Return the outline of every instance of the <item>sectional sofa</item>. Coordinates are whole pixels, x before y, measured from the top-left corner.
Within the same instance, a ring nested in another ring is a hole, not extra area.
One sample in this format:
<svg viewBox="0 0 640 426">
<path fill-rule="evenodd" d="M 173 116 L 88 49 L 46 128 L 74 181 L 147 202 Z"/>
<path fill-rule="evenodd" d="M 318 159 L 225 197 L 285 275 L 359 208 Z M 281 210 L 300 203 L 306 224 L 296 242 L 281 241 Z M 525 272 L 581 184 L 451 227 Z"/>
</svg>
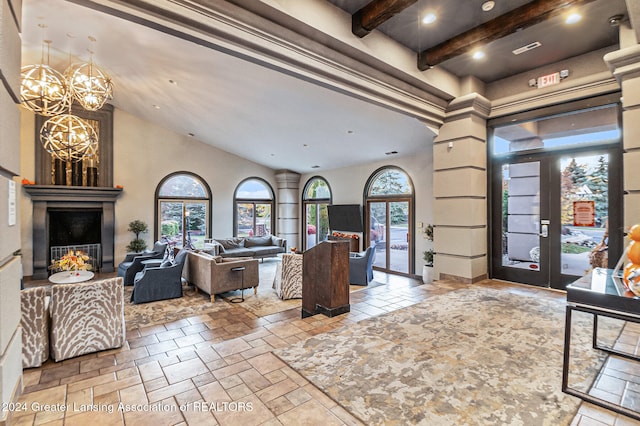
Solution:
<svg viewBox="0 0 640 426">
<path fill-rule="evenodd" d="M 237 237 L 211 240 L 210 244 L 212 245 L 210 252 L 211 254 L 225 258 L 249 257 L 258 259 L 276 256 L 277 254 L 286 252 L 286 240 L 272 235 L 267 235 L 258 237 Z"/>
</svg>

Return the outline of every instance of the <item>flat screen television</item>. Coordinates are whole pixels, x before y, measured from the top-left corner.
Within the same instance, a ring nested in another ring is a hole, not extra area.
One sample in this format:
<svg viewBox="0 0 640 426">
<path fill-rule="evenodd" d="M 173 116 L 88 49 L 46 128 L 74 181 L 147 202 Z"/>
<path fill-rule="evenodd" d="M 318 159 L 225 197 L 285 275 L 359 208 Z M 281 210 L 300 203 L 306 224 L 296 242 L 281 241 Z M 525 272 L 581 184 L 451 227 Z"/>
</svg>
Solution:
<svg viewBox="0 0 640 426">
<path fill-rule="evenodd" d="M 356 204 L 348 204 L 343 205 L 328 205 L 328 214 L 329 226 L 332 231 L 355 232 L 363 232 L 363 228 L 361 206 Z"/>
</svg>

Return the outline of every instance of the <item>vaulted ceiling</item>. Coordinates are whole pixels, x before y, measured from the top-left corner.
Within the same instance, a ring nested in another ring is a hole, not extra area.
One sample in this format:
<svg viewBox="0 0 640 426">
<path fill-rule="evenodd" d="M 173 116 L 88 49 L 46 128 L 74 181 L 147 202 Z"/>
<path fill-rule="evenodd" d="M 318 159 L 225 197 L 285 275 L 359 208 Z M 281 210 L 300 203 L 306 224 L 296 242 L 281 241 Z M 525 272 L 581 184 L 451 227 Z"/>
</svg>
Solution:
<svg viewBox="0 0 640 426">
<path fill-rule="evenodd" d="M 434 134 L 425 124 L 414 117 L 343 91 L 237 55 L 191 42 L 155 28 L 151 13 L 148 22 L 126 20 L 100 11 L 106 5 L 141 5 L 142 1 L 124 2 L 108 0 L 23 0 L 23 65 L 40 62 L 43 38 L 52 40 L 51 64 L 59 70 L 66 68 L 70 55 L 86 58 L 85 49 L 95 50 L 94 59 L 113 76 L 115 83 L 114 107 L 184 135 L 192 134 L 195 139 L 275 169 L 290 169 L 301 173 L 327 169 L 377 161 L 390 161 L 387 153 L 395 151 L 402 157 L 430 151 Z M 343 16 L 346 28 L 346 43 L 374 43 L 371 33 L 382 34 L 415 55 L 414 81 L 430 72 L 431 65 L 461 78 L 471 74 L 488 83 L 544 65 L 618 43 L 618 29 L 609 24 L 608 17 L 628 14 L 624 0 L 496 0 L 492 11 L 484 12 L 482 0 L 328 0 L 324 5 L 334 9 L 337 16 Z M 246 16 L 266 10 L 281 13 L 266 0 L 231 0 L 229 4 L 253 9 Z M 565 24 L 565 13 L 574 9 L 582 13 L 582 20 L 573 25 Z M 536 42 L 542 45 L 515 56 L 512 51 Z M 485 54 L 484 60 L 473 60 L 471 53 L 481 46 Z M 333 43 L 339 36 L 328 33 L 315 39 Z M 429 13 L 434 13 L 435 21 L 428 25 L 421 21 Z M 210 1 L 194 0 L 193 3 L 206 8 Z M 185 3 L 166 1 L 166 8 Z M 92 45 L 86 41 L 89 35 L 98 41 Z M 305 8 L 304 1 L 291 6 Z M 322 0 L 310 1 L 310 5 L 318 5 Z M 43 31 L 37 25 L 43 23 L 48 27 Z"/>
</svg>

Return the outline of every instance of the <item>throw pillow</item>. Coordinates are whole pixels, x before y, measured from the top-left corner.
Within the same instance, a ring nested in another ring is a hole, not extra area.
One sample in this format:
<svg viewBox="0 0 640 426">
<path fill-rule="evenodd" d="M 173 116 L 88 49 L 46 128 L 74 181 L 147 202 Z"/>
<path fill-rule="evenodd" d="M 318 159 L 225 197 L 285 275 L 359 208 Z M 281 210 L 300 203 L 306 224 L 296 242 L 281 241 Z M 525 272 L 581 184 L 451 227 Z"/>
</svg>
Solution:
<svg viewBox="0 0 640 426">
<path fill-rule="evenodd" d="M 244 246 L 244 239 L 232 238 L 228 239 L 218 240 L 215 241 L 217 241 L 221 244 L 224 249 L 231 249 L 240 248 Z"/>
<path fill-rule="evenodd" d="M 174 264 L 171 260 L 167 259 L 166 260 L 162 260 L 164 261 L 160 264 L 160 268 L 164 268 L 173 266 Z"/>
<path fill-rule="evenodd" d="M 271 244 L 271 236 L 269 235 L 270 236 L 258 237 L 250 237 L 246 238 L 245 243 L 245 247 L 264 246 L 272 245 Z"/>
</svg>

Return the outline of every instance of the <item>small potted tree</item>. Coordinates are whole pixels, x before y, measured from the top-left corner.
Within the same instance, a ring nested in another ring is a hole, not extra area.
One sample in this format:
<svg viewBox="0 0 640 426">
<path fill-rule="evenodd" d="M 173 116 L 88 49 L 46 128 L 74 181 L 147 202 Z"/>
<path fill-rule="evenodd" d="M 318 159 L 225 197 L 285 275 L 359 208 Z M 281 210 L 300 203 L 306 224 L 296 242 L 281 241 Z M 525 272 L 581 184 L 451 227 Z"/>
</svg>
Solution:
<svg viewBox="0 0 640 426">
<path fill-rule="evenodd" d="M 144 240 L 139 238 L 139 234 L 148 232 L 148 227 L 146 223 L 140 220 L 135 220 L 130 222 L 128 227 L 128 231 L 135 233 L 135 239 L 131 241 L 126 247 L 129 252 L 133 252 L 138 253 L 143 251 L 147 248 L 147 244 Z"/>
<path fill-rule="evenodd" d="M 433 282 L 433 275 L 434 251 L 431 247 L 430 249 L 423 252 L 423 260 L 425 261 L 425 265 L 423 267 L 423 271 L 422 278 L 424 284 Z M 433 225 L 428 224 L 425 229 L 425 236 L 428 241 L 433 242 Z"/>
</svg>

